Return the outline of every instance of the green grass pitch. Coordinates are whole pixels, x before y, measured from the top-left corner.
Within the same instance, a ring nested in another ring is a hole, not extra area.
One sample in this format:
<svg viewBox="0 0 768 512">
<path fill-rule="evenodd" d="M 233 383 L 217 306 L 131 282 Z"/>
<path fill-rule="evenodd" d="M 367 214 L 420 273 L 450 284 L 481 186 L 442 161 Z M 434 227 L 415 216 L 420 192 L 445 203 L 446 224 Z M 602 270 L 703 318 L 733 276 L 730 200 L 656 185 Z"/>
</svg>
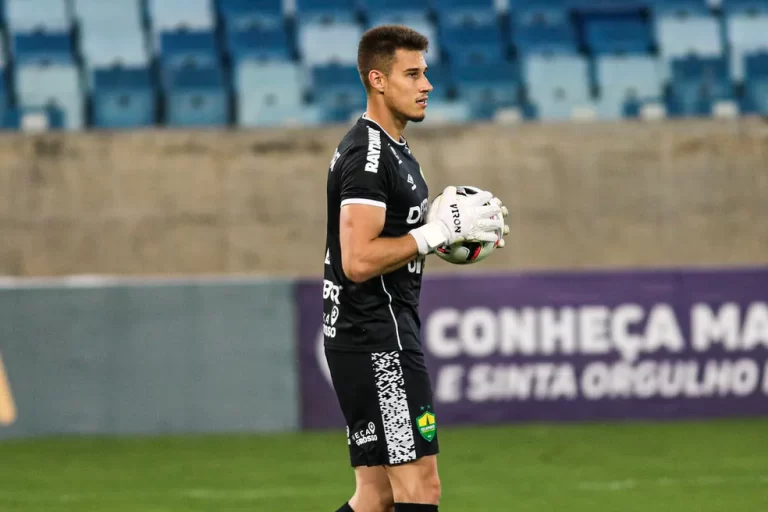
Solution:
<svg viewBox="0 0 768 512">
<path fill-rule="evenodd" d="M 439 462 L 443 491 L 442 512 L 768 512 L 768 418 L 702 422 L 581 424 L 440 428 L 441 453 Z M 352 492 L 353 476 L 346 459 L 346 442 L 343 431 L 306 434 L 154 437 L 122 439 L 68 438 L 0 442 L 0 512 L 111 512 L 254 511 L 334 512 Z"/>
</svg>

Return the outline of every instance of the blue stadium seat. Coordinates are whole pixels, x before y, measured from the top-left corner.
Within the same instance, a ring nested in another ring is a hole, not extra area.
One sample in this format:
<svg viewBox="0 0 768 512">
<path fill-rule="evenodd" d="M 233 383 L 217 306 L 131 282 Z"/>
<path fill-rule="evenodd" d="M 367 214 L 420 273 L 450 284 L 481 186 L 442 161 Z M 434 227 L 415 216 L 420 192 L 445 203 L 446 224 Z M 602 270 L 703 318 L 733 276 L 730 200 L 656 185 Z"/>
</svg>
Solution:
<svg viewBox="0 0 768 512">
<path fill-rule="evenodd" d="M 283 28 L 276 28 L 260 29 L 253 28 L 245 30 L 233 30 L 226 32 L 227 50 L 232 60 L 237 61 L 244 59 L 269 60 L 292 60 L 292 51 L 287 33 Z"/>
<path fill-rule="evenodd" d="M 498 13 L 493 0 L 441 0 L 433 3 L 440 27 L 446 29 L 464 27 L 494 26 L 498 24 Z"/>
<path fill-rule="evenodd" d="M 218 0 L 217 5 L 226 30 L 240 31 L 255 28 L 263 30 L 271 30 L 285 27 L 285 23 L 281 0 Z"/>
<path fill-rule="evenodd" d="M 295 115 L 295 112 L 304 106 L 302 101 L 308 82 L 306 70 L 298 64 L 290 62 L 262 62 L 242 60 L 233 68 L 233 84 L 237 98 L 236 117 L 238 124 L 251 126 L 263 123 L 267 121 L 278 122 L 281 115 Z"/>
<path fill-rule="evenodd" d="M 584 41 L 589 52 L 597 54 L 649 53 L 651 49 L 652 43 L 650 28 L 642 17 L 640 12 L 597 12 L 584 14 L 583 23 Z"/>
<path fill-rule="evenodd" d="M 455 95 L 455 84 L 453 76 L 449 66 L 445 64 L 440 63 L 428 65 L 426 76 L 433 89 L 429 94 L 429 100 L 430 104 L 434 101 L 445 100 L 451 98 Z"/>
<path fill-rule="evenodd" d="M 627 105 L 640 101 L 645 102 L 652 100 L 661 103 L 663 94 L 659 70 L 654 58 L 650 55 L 631 55 L 627 56 L 599 56 L 595 62 L 595 72 L 600 93 L 599 98 L 595 103 L 597 114 L 600 119 L 613 120 L 627 116 Z"/>
<path fill-rule="evenodd" d="M 744 60 L 745 75 L 744 80 L 744 95 L 743 108 L 745 112 L 764 115 L 768 114 L 768 52 L 764 51 L 745 55 Z"/>
<path fill-rule="evenodd" d="M 4 119 L 8 110 L 10 109 L 11 105 L 11 95 L 8 89 L 8 80 L 7 71 L 4 69 L 0 69 L 0 115 Z"/>
<path fill-rule="evenodd" d="M 109 67 L 114 65 L 133 66 L 144 66 L 149 64 L 149 53 L 143 32 L 137 31 L 124 31 L 114 30 L 111 26 L 99 27 L 95 26 L 81 32 L 80 49 L 86 68 Z"/>
<path fill-rule="evenodd" d="M 11 32 L 27 32 L 40 30 L 53 31 L 69 31 L 73 25 L 69 15 L 67 0 L 5 0 L 5 19 Z"/>
<path fill-rule="evenodd" d="M 713 15 L 698 15 L 685 16 L 663 15 L 655 18 L 654 22 L 657 39 L 662 76 L 663 81 L 669 80 L 670 60 L 691 55 L 705 57 L 720 57 L 723 53 L 721 41 L 721 30 L 719 22 Z"/>
<path fill-rule="evenodd" d="M 110 0 L 106 2 L 103 0 L 74 0 L 73 4 L 74 16 L 78 22 L 87 27 L 103 25 L 107 25 L 117 28 L 128 25 L 131 29 L 141 27 L 142 4 L 142 0 Z"/>
<path fill-rule="evenodd" d="M 455 68 L 453 72 L 456 88 L 457 98 L 469 104 L 476 118 L 491 118 L 498 108 L 517 106 L 519 102 L 521 79 L 517 64 L 508 62 L 494 64 L 461 66 Z"/>
<path fill-rule="evenodd" d="M 177 32 L 166 32 L 160 34 L 160 48 L 162 65 L 164 69 L 175 69 L 185 66 L 195 66 L 199 67 L 218 66 L 221 61 L 215 34 L 209 31 L 179 31 Z"/>
<path fill-rule="evenodd" d="M 152 126 L 156 123 L 155 97 L 152 76 L 149 68 L 113 68 L 111 69 L 96 69 L 93 73 L 93 88 L 92 92 L 93 112 L 93 123 L 96 128 L 132 128 Z"/>
<path fill-rule="evenodd" d="M 463 27 L 441 28 L 440 35 L 441 46 L 452 65 L 485 64 L 505 61 L 507 52 L 499 26 L 488 26 L 486 27 Z"/>
<path fill-rule="evenodd" d="M 177 127 L 208 127 L 223 126 L 228 123 L 229 114 L 229 102 L 224 73 L 221 67 L 217 65 L 176 69 L 168 74 L 168 85 L 164 100 L 167 125 Z"/>
<path fill-rule="evenodd" d="M 298 49 L 303 63 L 309 67 L 334 63 L 339 64 L 356 64 L 357 58 L 357 47 L 364 31 L 362 26 L 356 23 L 344 23 L 338 22 L 333 24 L 306 23 L 298 28 Z"/>
<path fill-rule="evenodd" d="M 329 65 L 312 67 L 311 75 L 314 97 L 314 103 L 329 111 L 337 109 L 350 112 L 365 108 L 366 102 L 366 94 L 356 66 L 342 66 Z"/>
<path fill-rule="evenodd" d="M 325 113 L 323 109 L 316 105 L 310 105 L 302 104 L 293 106 L 265 105 L 254 111 L 241 111 L 238 115 L 238 126 L 247 127 L 277 127 L 300 126 L 313 126 L 322 124 L 326 122 Z"/>
<path fill-rule="evenodd" d="M 553 16 L 531 17 L 525 15 L 510 18 L 510 30 L 514 47 L 520 55 L 539 54 L 556 54 L 560 53 L 569 54 L 576 53 L 578 49 L 577 33 L 573 25 L 567 20 L 561 19 L 558 15 Z"/>
<path fill-rule="evenodd" d="M 210 0 L 148 0 L 148 9 L 152 24 L 152 29 L 154 33 L 173 31 L 184 28 L 197 31 L 208 30 L 213 30 L 215 26 L 214 14 Z"/>
<path fill-rule="evenodd" d="M 522 59 L 523 68 L 522 72 L 528 93 L 528 100 L 535 107 L 538 117 L 545 120 L 562 120 L 571 118 L 575 108 L 591 104 L 591 100 L 588 82 L 588 64 L 585 57 L 577 55 L 556 55 L 552 56 L 532 55 Z"/>
<path fill-rule="evenodd" d="M 43 66 L 32 64 L 21 65 L 16 68 L 15 79 L 15 87 L 18 106 L 25 108 L 42 108 L 52 104 L 56 105 L 64 112 L 64 128 L 71 130 L 79 130 L 83 128 L 85 111 L 83 90 L 81 84 L 80 72 L 74 64 L 61 63 Z"/>
<path fill-rule="evenodd" d="M 357 17 L 356 4 L 355 0 L 295 0 L 296 10 L 295 17 L 299 26 L 308 23 L 318 23 L 322 24 L 337 23 L 353 23 L 357 22 Z"/>
<path fill-rule="evenodd" d="M 671 63 L 671 73 L 670 94 L 668 102 L 668 112 L 674 116 L 704 116 L 711 115 L 716 101 L 733 100 L 733 88 L 729 76 L 728 66 L 724 58 L 714 57 L 691 57 L 673 59 Z"/>
<path fill-rule="evenodd" d="M 649 0 L 648 4 L 650 9 L 654 15 L 705 15 L 710 12 L 710 8 L 708 0 Z"/>
<path fill-rule="evenodd" d="M 41 107 L 12 107 L 7 109 L 4 113 L 1 121 L 3 128 L 12 130 L 25 131 L 36 131 L 34 132 L 53 130 L 59 130 L 65 128 L 65 114 L 62 109 L 55 105 L 50 105 Z"/>
<path fill-rule="evenodd" d="M 558 24 L 568 22 L 570 17 L 570 0 L 517 0 L 510 3 L 510 16 L 516 25 L 541 24 Z"/>
<path fill-rule="evenodd" d="M 424 23 L 429 21 L 429 12 L 430 8 L 428 0 L 390 0 L 383 2 L 376 0 L 363 0 L 364 4 L 364 9 L 368 24 L 370 26 L 393 23 L 406 25 L 413 22 Z"/>
<path fill-rule="evenodd" d="M 442 124 L 459 124 L 474 121 L 473 110 L 467 102 L 461 101 L 450 101 L 437 99 L 435 100 L 430 99 L 423 125 L 428 126 Z"/>
<path fill-rule="evenodd" d="M 739 82 L 744 78 L 744 55 L 764 49 L 768 49 L 768 12 L 754 13 L 734 12 L 726 15 L 725 20 L 725 30 L 729 45 L 730 57 L 730 69 L 733 79 Z"/>
<path fill-rule="evenodd" d="M 768 0 L 720 0 L 720 6 L 723 12 L 727 14 L 739 13 L 746 14 L 768 13 Z"/>
<path fill-rule="evenodd" d="M 22 64 L 39 63 L 69 63 L 74 62 L 72 39 L 69 32 L 35 32 L 33 33 L 16 33 L 13 37 L 13 53 L 16 65 Z"/>
</svg>

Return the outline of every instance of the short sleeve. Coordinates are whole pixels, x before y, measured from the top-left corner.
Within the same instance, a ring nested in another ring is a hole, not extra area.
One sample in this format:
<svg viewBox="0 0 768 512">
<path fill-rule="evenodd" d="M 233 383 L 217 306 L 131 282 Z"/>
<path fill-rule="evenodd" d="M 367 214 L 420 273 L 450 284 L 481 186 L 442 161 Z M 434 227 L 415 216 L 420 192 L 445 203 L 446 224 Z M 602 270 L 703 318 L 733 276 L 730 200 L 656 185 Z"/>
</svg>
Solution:
<svg viewBox="0 0 768 512">
<path fill-rule="evenodd" d="M 348 204 L 366 204 L 386 208 L 390 187 L 390 170 L 388 161 L 384 159 L 381 151 L 371 151 L 368 147 L 360 146 L 351 149 L 347 155 L 342 159 L 341 174 L 341 206 Z"/>
</svg>

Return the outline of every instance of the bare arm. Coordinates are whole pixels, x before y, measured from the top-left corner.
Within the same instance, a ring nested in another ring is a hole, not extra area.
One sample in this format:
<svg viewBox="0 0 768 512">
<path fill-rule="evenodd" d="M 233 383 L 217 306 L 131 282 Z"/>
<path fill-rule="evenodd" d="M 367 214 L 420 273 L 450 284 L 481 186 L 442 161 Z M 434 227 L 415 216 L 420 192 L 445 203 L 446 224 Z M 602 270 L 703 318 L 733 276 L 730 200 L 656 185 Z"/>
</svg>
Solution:
<svg viewBox="0 0 768 512">
<path fill-rule="evenodd" d="M 359 283 L 400 268 L 419 255 L 416 239 L 410 235 L 394 238 L 379 237 L 385 223 L 386 210 L 380 207 L 362 204 L 347 204 L 340 209 L 340 240 L 342 256 L 342 264 L 345 275 L 354 282 Z"/>
</svg>

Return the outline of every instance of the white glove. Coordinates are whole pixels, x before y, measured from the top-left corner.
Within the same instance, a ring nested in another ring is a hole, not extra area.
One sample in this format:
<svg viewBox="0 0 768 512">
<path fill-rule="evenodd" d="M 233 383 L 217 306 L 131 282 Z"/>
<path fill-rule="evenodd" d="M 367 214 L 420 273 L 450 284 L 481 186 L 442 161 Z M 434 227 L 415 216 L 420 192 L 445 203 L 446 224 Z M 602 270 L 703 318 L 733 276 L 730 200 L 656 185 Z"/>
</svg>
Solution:
<svg viewBox="0 0 768 512">
<path fill-rule="evenodd" d="M 508 228 L 502 227 L 506 208 L 489 192 L 483 191 L 459 200 L 456 187 L 450 185 L 443 192 L 437 204 L 433 203 L 427 215 L 427 224 L 410 231 L 417 243 L 419 254 L 425 255 L 442 245 L 449 245 L 459 242 L 467 241 L 498 242 L 503 245 L 495 231 L 501 229 L 508 232 Z M 502 220 L 492 218 L 498 215 Z"/>
</svg>

